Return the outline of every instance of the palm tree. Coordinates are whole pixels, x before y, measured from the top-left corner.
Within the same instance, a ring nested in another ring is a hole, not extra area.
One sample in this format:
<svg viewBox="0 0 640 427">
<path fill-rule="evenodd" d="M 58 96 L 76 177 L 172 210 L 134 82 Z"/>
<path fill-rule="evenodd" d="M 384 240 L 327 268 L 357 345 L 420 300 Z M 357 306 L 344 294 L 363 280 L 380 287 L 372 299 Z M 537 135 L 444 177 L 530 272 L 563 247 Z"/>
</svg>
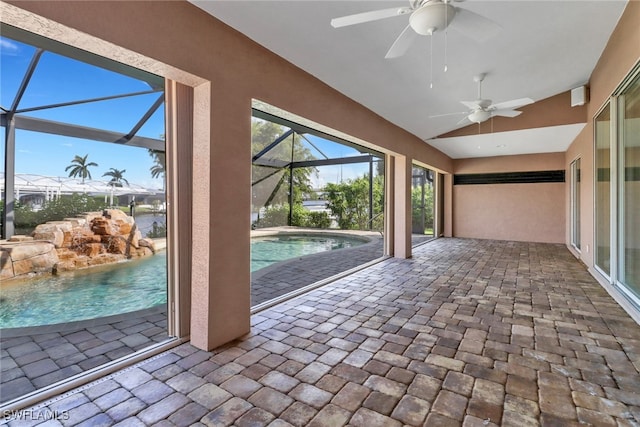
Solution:
<svg viewBox="0 0 640 427">
<path fill-rule="evenodd" d="M 150 169 L 151 174 L 152 178 L 162 178 L 164 179 L 166 171 L 166 161 L 165 152 L 149 149 L 149 155 L 153 158 L 154 164 Z"/>
<path fill-rule="evenodd" d="M 84 184 L 86 178 L 92 179 L 91 174 L 88 167 L 98 166 L 98 164 L 94 162 L 87 163 L 88 154 L 83 157 L 76 155 L 75 156 L 70 165 L 65 168 L 65 172 L 71 169 L 68 176 L 74 178 L 78 176 L 82 178 L 82 184 Z"/>
<path fill-rule="evenodd" d="M 127 185 L 129 185 L 128 180 L 123 177 L 123 175 L 127 170 L 119 170 L 115 168 L 110 168 L 110 170 L 104 173 L 102 176 L 110 176 L 111 178 L 109 185 L 116 187 L 123 187 L 123 181 Z"/>
</svg>

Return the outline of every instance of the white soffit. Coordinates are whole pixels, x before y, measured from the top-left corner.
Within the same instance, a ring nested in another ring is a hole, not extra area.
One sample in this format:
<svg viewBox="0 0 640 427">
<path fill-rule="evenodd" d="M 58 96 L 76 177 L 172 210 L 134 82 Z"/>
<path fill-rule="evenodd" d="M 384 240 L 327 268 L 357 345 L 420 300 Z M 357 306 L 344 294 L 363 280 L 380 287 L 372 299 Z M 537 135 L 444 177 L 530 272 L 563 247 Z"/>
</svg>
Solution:
<svg viewBox="0 0 640 427">
<path fill-rule="evenodd" d="M 438 149 L 450 157 L 455 159 L 479 157 L 486 157 L 553 152 L 565 152 L 585 126 L 586 123 L 575 124 L 502 132 L 465 136 L 429 139 L 425 142 Z"/>
</svg>

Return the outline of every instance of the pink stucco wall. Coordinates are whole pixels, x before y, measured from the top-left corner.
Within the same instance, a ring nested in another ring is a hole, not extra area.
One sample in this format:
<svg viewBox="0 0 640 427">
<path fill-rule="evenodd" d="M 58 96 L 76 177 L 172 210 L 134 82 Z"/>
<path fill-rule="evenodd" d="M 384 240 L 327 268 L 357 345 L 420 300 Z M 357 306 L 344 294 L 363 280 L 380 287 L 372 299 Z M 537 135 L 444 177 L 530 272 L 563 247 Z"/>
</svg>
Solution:
<svg viewBox="0 0 640 427">
<path fill-rule="evenodd" d="M 457 237 L 495 239 L 556 243 L 563 243 L 565 238 L 564 191 L 565 183 L 529 183 L 525 184 L 498 184 L 454 185 L 453 190 L 453 234 Z M 564 153 L 553 154 L 508 156 L 472 159 L 460 159 L 454 161 L 455 174 L 465 174 L 499 172 L 516 172 L 558 170 L 564 169 Z"/>
</svg>

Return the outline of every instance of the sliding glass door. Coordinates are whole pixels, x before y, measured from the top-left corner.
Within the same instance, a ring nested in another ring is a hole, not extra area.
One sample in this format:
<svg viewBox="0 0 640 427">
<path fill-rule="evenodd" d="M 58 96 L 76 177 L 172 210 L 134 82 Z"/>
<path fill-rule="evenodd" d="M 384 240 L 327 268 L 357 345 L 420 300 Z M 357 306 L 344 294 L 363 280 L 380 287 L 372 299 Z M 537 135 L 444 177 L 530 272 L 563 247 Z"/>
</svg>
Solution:
<svg viewBox="0 0 640 427">
<path fill-rule="evenodd" d="M 626 295 L 633 304 L 640 308 L 640 214 L 640 135 L 640 64 L 614 95 L 595 119 L 595 165 L 596 169 L 595 192 L 595 266 L 606 278 Z"/>
<path fill-rule="evenodd" d="M 623 286 L 637 297 L 640 297 L 640 76 L 639 74 L 618 98 L 619 127 L 618 134 L 618 150 L 619 164 L 618 177 L 619 187 L 618 214 L 619 218 L 618 253 L 618 280 Z"/>
</svg>

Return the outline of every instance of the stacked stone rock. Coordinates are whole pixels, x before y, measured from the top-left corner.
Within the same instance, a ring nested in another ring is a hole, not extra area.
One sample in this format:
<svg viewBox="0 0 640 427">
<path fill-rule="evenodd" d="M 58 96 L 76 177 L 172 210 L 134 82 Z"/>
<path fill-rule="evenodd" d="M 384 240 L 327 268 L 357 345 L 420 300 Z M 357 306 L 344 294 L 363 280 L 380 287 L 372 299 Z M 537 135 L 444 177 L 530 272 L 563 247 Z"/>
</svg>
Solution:
<svg viewBox="0 0 640 427">
<path fill-rule="evenodd" d="M 101 212 L 90 212 L 75 218 L 70 218 L 59 221 L 51 221 L 37 226 L 31 236 L 14 236 L 7 241 L 0 242 L 0 279 L 9 279 L 39 273 L 56 273 L 121 261 L 125 259 L 151 255 L 156 251 L 152 239 L 142 238 L 133 218 L 116 209 L 109 209 Z"/>
</svg>

